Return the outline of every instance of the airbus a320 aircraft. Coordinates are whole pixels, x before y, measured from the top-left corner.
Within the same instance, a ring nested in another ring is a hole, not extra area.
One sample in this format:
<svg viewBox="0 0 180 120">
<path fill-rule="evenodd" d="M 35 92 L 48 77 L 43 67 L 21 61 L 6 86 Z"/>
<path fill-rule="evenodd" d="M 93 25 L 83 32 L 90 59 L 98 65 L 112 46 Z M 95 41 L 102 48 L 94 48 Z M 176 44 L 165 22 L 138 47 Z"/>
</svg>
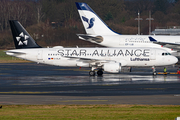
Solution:
<svg viewBox="0 0 180 120">
<path fill-rule="evenodd" d="M 17 57 L 23 59 L 40 63 L 59 66 L 69 66 L 76 67 L 74 66 L 81 67 L 87 67 L 91 68 L 89 75 L 94 76 L 95 74 L 95 70 L 97 70 L 97 75 L 102 75 L 104 71 L 112 73 L 117 73 L 121 71 L 121 67 L 124 66 L 162 66 L 175 64 L 177 62 L 177 58 L 171 55 L 166 51 L 162 49 L 157 49 L 159 48 L 154 49 L 149 47 L 143 48 L 136 47 L 126 48 L 120 48 L 122 47 L 116 48 L 64 48 L 60 46 L 58 47 L 59 46 L 52 48 L 43 48 L 39 46 L 18 21 L 15 21 L 11 20 L 10 23 L 11 28 L 14 41 L 14 42 L 16 49 L 6 51 L 6 54 L 9 55 Z"/>
<path fill-rule="evenodd" d="M 103 46 L 112 47 L 147 47 L 162 48 L 167 50 L 174 55 L 178 56 L 176 52 L 179 51 L 180 51 L 180 36 L 160 36 L 140 35 L 122 35 L 111 30 L 100 18 L 86 3 L 80 3 L 76 2 L 76 5 L 82 22 L 84 27 L 87 34 L 76 34 L 78 35 L 80 39 L 92 42 Z M 155 39 L 157 41 L 150 41 L 151 38 Z M 169 46 L 168 47 L 168 48 L 165 47 Z"/>
</svg>

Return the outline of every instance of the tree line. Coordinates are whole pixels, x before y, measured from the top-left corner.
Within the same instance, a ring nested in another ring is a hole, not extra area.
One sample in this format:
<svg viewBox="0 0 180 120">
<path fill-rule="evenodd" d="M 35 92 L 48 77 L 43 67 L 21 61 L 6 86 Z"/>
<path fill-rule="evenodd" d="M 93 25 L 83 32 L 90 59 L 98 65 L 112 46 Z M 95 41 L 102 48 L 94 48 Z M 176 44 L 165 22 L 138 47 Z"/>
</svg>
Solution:
<svg viewBox="0 0 180 120">
<path fill-rule="evenodd" d="M 141 22 L 141 34 L 148 34 L 149 26 L 148 21 L 145 19 L 149 17 L 149 11 L 151 11 L 151 15 L 154 19 L 152 22 L 152 31 L 157 27 L 176 26 L 180 26 L 180 0 L 75 0 L 14 0 L 0 0 L 0 44 L 2 48 L 15 47 L 12 41 L 12 37 L 8 20 L 18 20 L 23 25 L 36 41 L 39 44 L 43 46 L 60 46 L 58 45 L 67 46 L 97 46 L 78 39 L 79 38 L 75 35 L 79 33 L 84 34 L 85 32 L 76 7 L 75 2 L 84 2 L 88 4 L 100 17 L 107 25 L 115 31 L 122 34 L 137 34 L 137 22 L 135 19 L 140 11 L 140 16 L 143 20 Z"/>
</svg>

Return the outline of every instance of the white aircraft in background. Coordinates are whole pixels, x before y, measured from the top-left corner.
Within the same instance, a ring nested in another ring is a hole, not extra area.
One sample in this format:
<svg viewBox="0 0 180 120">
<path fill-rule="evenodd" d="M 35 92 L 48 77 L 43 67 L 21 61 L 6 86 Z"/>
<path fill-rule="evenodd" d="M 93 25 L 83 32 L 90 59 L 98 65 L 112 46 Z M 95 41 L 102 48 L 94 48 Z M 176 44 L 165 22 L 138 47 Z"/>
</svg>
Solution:
<svg viewBox="0 0 180 120">
<path fill-rule="evenodd" d="M 58 46 L 51 48 L 43 48 L 39 46 L 23 27 L 18 21 L 10 20 L 10 24 L 13 37 L 16 49 L 6 51 L 6 54 L 9 55 L 23 59 L 40 63 L 59 66 L 84 67 L 88 67 L 92 68 L 88 75 L 94 76 L 95 74 L 95 70 L 99 70 L 97 72 L 98 75 L 102 75 L 104 71 L 112 73 L 118 73 L 121 71 L 121 67 L 124 66 L 162 66 L 175 64 L 178 61 L 177 58 L 171 55 L 165 50 L 156 48 L 156 49 L 148 47 L 135 47 L 127 48 L 123 47 L 115 48 L 64 48 L 60 46 Z"/>
<path fill-rule="evenodd" d="M 108 27 L 93 10 L 85 3 L 80 3 L 76 2 L 76 5 L 82 22 L 84 27 L 87 34 L 76 34 L 78 35 L 80 39 L 92 42 L 103 46 L 112 47 L 148 47 L 161 48 L 165 49 L 169 52 L 176 56 L 178 56 L 178 51 L 180 51 L 180 36 L 160 36 L 140 35 L 122 35 L 115 32 Z M 152 44 L 155 43 L 157 44 Z"/>
</svg>

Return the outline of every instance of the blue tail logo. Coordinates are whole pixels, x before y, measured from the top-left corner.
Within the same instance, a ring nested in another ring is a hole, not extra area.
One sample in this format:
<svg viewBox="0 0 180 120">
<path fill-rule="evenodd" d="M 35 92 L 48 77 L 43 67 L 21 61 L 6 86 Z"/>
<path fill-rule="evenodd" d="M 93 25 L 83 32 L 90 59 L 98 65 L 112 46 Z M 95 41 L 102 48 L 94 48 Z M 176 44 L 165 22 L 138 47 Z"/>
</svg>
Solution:
<svg viewBox="0 0 180 120">
<path fill-rule="evenodd" d="M 82 17 L 83 21 L 87 22 L 89 25 L 87 28 L 88 29 L 92 28 L 94 24 L 95 18 L 91 18 L 90 20 L 87 18 L 83 16 Z"/>
</svg>

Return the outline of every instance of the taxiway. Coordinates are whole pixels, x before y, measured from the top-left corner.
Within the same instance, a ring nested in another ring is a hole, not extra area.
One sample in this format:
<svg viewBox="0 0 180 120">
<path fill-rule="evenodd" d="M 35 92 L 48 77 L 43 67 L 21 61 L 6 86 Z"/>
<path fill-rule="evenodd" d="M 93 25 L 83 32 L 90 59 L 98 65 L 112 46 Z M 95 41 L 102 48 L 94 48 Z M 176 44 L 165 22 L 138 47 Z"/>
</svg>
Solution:
<svg viewBox="0 0 180 120">
<path fill-rule="evenodd" d="M 44 65 L 33 63 L 9 63 L 7 64 L 0 64 L 0 104 L 65 104 L 144 104 L 167 105 L 180 105 L 180 75 L 161 75 L 153 76 L 152 73 L 151 68 L 133 68 L 131 73 L 127 72 L 124 72 L 120 74 L 110 74 L 106 73 L 102 76 L 97 76 L 91 77 L 88 75 L 89 69 L 80 68 L 72 68 L 53 66 Z M 168 72 L 176 72 L 177 67 L 168 66 L 167 69 Z M 163 72 L 163 67 L 158 67 L 156 71 Z"/>
</svg>

